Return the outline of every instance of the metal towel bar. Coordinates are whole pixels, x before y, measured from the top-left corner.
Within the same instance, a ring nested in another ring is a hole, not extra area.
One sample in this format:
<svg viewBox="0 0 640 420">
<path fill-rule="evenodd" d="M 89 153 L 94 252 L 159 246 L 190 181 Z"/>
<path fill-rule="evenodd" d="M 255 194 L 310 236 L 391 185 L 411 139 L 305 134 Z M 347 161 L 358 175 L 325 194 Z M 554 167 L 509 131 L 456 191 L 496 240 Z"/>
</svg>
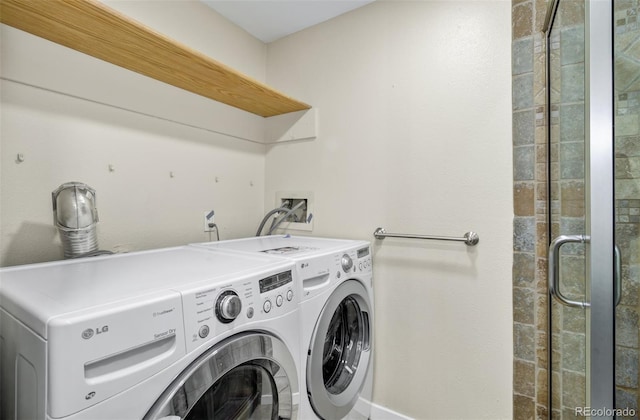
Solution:
<svg viewBox="0 0 640 420">
<path fill-rule="evenodd" d="M 388 233 L 384 228 L 380 227 L 374 231 L 374 237 L 377 239 L 383 239 L 387 237 L 400 238 L 420 239 L 433 240 L 455 241 L 459 242 L 463 242 L 469 246 L 476 246 L 479 242 L 479 235 L 474 232 L 468 232 L 463 235 L 463 237 L 450 237 L 444 236 L 422 235 L 408 234 Z"/>
</svg>

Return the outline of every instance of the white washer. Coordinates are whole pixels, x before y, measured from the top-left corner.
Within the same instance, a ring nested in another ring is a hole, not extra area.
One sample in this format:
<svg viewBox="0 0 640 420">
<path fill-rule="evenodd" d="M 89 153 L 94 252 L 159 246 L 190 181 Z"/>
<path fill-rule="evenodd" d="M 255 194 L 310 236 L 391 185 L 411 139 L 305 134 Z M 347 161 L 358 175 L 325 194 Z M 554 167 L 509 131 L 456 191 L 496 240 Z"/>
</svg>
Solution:
<svg viewBox="0 0 640 420">
<path fill-rule="evenodd" d="M 295 261 L 299 280 L 301 335 L 301 387 L 300 420 L 318 418 L 334 420 L 343 418 L 366 419 L 370 417 L 373 386 L 373 310 L 372 259 L 369 242 L 360 241 L 291 236 L 286 235 L 249 238 L 193 245 L 215 249 L 228 249 L 243 252 L 276 255 Z"/>
<path fill-rule="evenodd" d="M 247 418 L 250 414 L 259 418 L 296 418 L 299 404 L 298 340 L 299 312 L 298 293 L 294 292 L 295 269 L 292 263 L 265 255 L 241 255 L 223 251 L 210 252 L 192 247 L 183 247 L 144 252 L 13 267 L 0 270 L 0 388 L 0 417 L 8 419 L 158 419 L 171 416 L 175 419 L 204 418 Z"/>
</svg>

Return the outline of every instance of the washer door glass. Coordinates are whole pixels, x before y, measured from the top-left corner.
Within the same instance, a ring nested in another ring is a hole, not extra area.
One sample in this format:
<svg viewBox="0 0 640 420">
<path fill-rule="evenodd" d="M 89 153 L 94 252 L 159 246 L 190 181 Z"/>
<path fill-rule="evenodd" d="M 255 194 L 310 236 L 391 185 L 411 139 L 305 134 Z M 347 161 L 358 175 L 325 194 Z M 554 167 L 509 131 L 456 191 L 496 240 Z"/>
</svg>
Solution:
<svg viewBox="0 0 640 420">
<path fill-rule="evenodd" d="M 144 419 L 149 420 L 169 419 L 174 420 L 247 419 L 291 419 L 296 418 L 298 406 L 292 397 L 299 392 L 297 373 L 294 360 L 290 352 L 281 340 L 264 333 L 243 333 L 232 337 L 214 346 L 206 351 L 194 361 L 174 380 L 151 408 Z"/>
<path fill-rule="evenodd" d="M 269 372 L 261 366 L 247 364 L 233 369 L 216 382 L 207 391 L 188 412 L 184 420 L 225 419 L 277 419 L 278 396 L 276 387 Z"/>
<path fill-rule="evenodd" d="M 370 341 L 370 305 L 367 293 L 363 285 L 358 280 L 348 280 L 336 288 L 327 301 L 318 319 L 310 345 L 307 362 L 307 391 L 311 405 L 318 416 L 325 419 L 336 419 L 345 417 L 356 403 L 365 380 L 371 356 Z"/>
</svg>

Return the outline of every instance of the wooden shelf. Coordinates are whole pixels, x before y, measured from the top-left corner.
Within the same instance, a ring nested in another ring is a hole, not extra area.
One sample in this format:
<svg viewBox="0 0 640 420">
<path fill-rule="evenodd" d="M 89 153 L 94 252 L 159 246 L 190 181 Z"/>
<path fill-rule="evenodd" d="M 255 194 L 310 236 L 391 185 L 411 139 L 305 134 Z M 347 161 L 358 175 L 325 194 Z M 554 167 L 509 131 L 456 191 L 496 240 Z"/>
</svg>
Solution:
<svg viewBox="0 0 640 420">
<path fill-rule="evenodd" d="M 306 104 L 289 97 L 272 88 L 167 37 L 94 0 L 0 0 L 0 22 L 119 66 L 211 99 L 264 117 L 268 117 L 312 108 Z"/>
</svg>

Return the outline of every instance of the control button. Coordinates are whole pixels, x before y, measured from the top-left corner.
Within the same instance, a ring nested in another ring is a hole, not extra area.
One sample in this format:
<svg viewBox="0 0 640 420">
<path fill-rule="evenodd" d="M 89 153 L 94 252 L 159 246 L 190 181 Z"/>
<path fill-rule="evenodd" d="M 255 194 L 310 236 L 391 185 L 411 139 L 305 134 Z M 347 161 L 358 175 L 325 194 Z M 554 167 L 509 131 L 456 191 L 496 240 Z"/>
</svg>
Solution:
<svg viewBox="0 0 640 420">
<path fill-rule="evenodd" d="M 278 295 L 276 298 L 276 304 L 278 307 L 282 306 L 284 300 L 282 295 Z"/>
<path fill-rule="evenodd" d="M 266 313 L 270 312 L 271 308 L 272 308 L 272 304 L 270 300 L 266 300 L 263 305 L 263 308 Z"/>
<path fill-rule="evenodd" d="M 353 266 L 353 261 L 351 257 L 347 254 L 344 254 L 341 259 L 341 263 L 342 269 L 346 272 L 348 272 Z"/>
<path fill-rule="evenodd" d="M 236 319 L 240 313 L 242 308 L 242 303 L 238 295 L 234 291 L 228 290 L 220 295 L 217 299 L 215 307 L 216 315 L 219 320 L 224 323 L 229 323 Z"/>
<path fill-rule="evenodd" d="M 363 268 L 363 264 L 361 261 L 359 264 L 359 268 L 362 272 Z"/>
<path fill-rule="evenodd" d="M 252 318 L 254 314 L 254 310 L 253 307 L 249 307 L 247 310 L 247 314 L 246 312 L 247 318 Z"/>
<path fill-rule="evenodd" d="M 198 334 L 200 337 L 201 338 L 206 338 L 208 335 L 210 331 L 210 328 L 206 325 L 204 325 L 200 327 Z"/>
<path fill-rule="evenodd" d="M 293 292 L 292 290 L 288 290 L 286 296 L 287 296 L 287 300 L 290 301 L 293 299 Z"/>
</svg>

